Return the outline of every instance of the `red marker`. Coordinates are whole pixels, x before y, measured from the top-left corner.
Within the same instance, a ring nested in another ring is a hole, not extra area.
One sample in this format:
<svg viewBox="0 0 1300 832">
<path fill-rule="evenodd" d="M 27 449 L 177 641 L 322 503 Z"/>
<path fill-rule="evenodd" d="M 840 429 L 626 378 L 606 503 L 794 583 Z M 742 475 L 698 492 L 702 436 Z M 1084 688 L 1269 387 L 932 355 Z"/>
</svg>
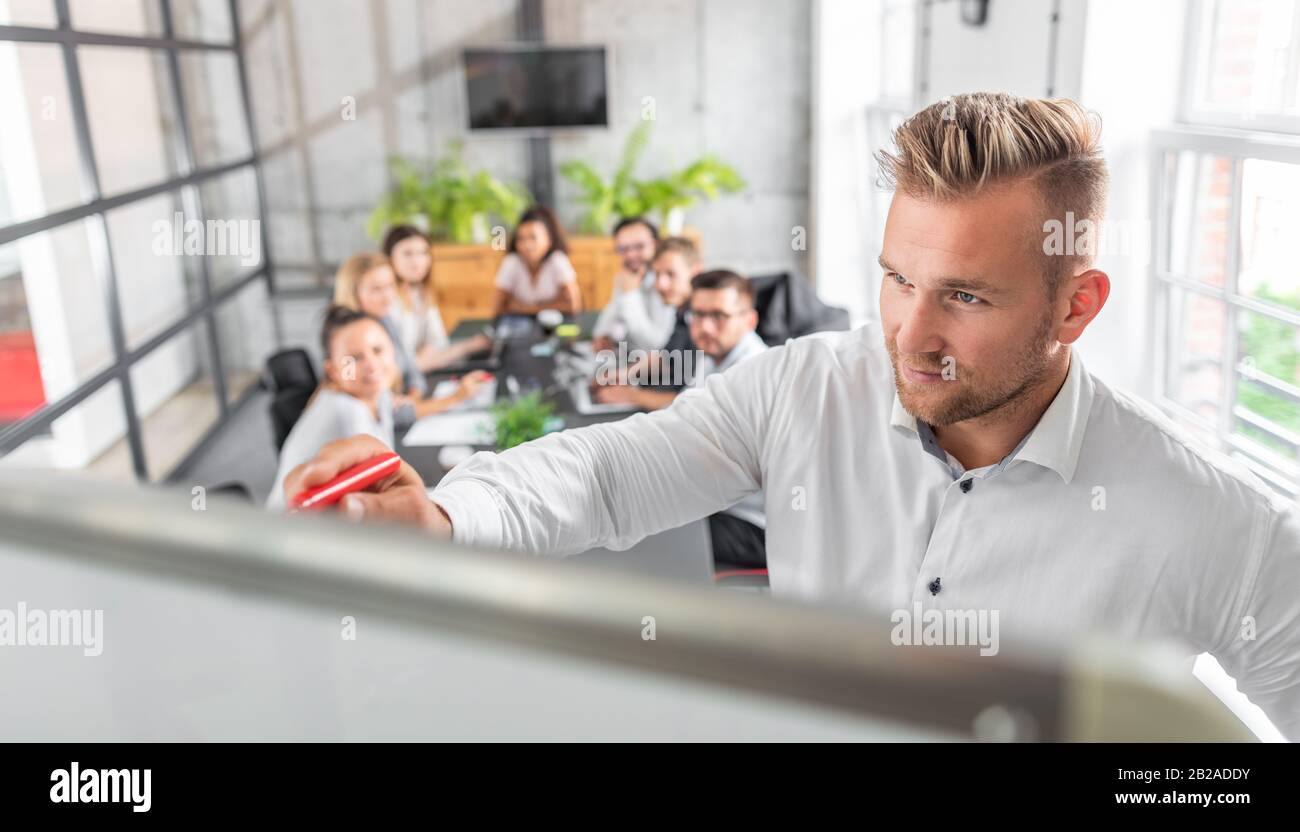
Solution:
<svg viewBox="0 0 1300 832">
<path fill-rule="evenodd" d="M 290 511 L 303 511 L 320 509 L 334 504 L 347 494 L 364 489 L 399 470 L 402 459 L 395 453 L 391 452 L 376 456 L 344 471 L 328 482 L 299 493 L 291 500 Z"/>
</svg>

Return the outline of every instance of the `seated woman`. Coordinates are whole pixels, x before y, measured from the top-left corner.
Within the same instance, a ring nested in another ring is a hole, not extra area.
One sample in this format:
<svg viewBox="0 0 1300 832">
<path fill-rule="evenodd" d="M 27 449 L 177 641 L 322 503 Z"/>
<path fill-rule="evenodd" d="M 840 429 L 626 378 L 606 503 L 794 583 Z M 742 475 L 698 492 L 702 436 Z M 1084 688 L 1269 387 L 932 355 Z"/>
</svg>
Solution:
<svg viewBox="0 0 1300 832">
<path fill-rule="evenodd" d="M 399 225 L 389 230 L 383 241 L 383 252 L 389 260 L 397 281 L 398 304 L 392 313 L 397 327 L 399 339 L 408 355 L 413 356 L 417 369 L 425 373 L 445 367 L 490 347 L 491 341 L 486 335 L 480 334 L 453 344 L 448 339 L 437 304 L 431 271 L 432 263 L 430 240 L 422 231 L 410 225 Z"/>
<path fill-rule="evenodd" d="M 497 292 L 493 315 L 512 314 L 532 315 L 544 309 L 555 309 L 565 314 L 576 314 L 582 307 L 575 272 L 567 256 L 567 247 L 562 230 L 553 213 L 545 206 L 534 206 L 523 214 L 510 240 L 509 251 L 499 267 L 495 283 Z"/>
<path fill-rule="evenodd" d="M 348 257 L 335 276 L 334 301 L 336 305 L 362 312 L 376 319 L 386 330 L 392 343 L 392 352 L 396 367 L 395 397 L 394 402 L 398 410 L 398 425 L 408 425 L 418 418 L 447 409 L 472 395 L 488 376 L 481 372 L 470 373 L 462 378 L 460 386 L 452 396 L 436 399 L 429 398 L 427 382 L 411 354 L 403 346 L 393 314 L 398 304 L 395 275 L 386 257 L 377 252 L 364 252 Z"/>
<path fill-rule="evenodd" d="M 324 380 L 288 436 L 281 450 L 277 478 L 267 502 L 267 508 L 284 509 L 283 481 L 291 470 L 315 456 L 326 443 L 360 434 L 371 434 L 392 448 L 395 444 L 393 382 L 397 374 L 393 341 L 380 321 L 367 313 L 334 305 L 327 312 L 321 335 L 324 363 Z M 473 392 L 479 384 L 468 376 L 454 396 L 429 401 L 432 408 L 445 409 Z"/>
</svg>

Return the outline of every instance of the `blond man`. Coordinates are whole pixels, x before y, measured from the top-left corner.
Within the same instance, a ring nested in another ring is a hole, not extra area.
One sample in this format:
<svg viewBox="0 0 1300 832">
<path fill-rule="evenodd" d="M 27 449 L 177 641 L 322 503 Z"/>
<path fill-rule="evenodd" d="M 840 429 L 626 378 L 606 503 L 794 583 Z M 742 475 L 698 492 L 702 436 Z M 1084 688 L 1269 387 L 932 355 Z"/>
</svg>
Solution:
<svg viewBox="0 0 1300 832">
<path fill-rule="evenodd" d="M 849 332 L 812 335 L 767 351 L 681 395 L 668 409 L 615 423 L 559 433 L 502 454 L 480 454 L 446 477 L 430 499 L 409 467 L 379 492 L 357 496 L 351 509 L 364 517 L 403 517 L 458 542 L 562 555 L 596 546 L 626 547 L 651 533 L 708 515 L 761 490 L 765 495 L 768 564 L 773 595 L 885 610 L 999 610 L 1002 645 L 1013 646 L 1104 632 L 1124 639 L 1175 639 L 1189 655 L 1210 651 L 1287 737 L 1300 739 L 1300 515 L 1234 460 L 1195 445 L 1156 410 L 1090 375 L 1073 346 L 1105 305 L 1112 281 L 1084 255 L 1051 256 L 1044 247 L 1044 225 L 1067 215 L 1101 221 L 1108 182 L 1097 120 L 1074 102 L 970 93 L 926 108 L 900 126 L 882 163 L 895 188 L 881 251 L 880 323 Z M 290 479 L 289 489 L 315 484 L 383 448 L 364 437 L 332 445 Z"/>
</svg>

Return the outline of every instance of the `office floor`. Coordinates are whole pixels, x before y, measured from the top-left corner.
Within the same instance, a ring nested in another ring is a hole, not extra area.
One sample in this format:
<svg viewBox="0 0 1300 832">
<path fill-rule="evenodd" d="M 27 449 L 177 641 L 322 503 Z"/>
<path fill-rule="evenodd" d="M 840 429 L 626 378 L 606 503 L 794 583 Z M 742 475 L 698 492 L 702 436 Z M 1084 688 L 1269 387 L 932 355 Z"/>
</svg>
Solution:
<svg viewBox="0 0 1300 832">
<path fill-rule="evenodd" d="M 236 483 L 245 486 L 256 505 L 264 502 L 274 482 L 278 464 L 269 412 L 269 394 L 259 390 L 237 410 L 216 437 L 185 467 L 176 471 L 172 478 L 172 485 L 186 488 L 201 485 L 209 489 Z"/>
<path fill-rule="evenodd" d="M 201 380 L 186 387 L 176 393 L 140 422 L 151 481 L 155 480 L 174 467 L 217 418 L 217 404 L 212 384 Z M 124 437 L 111 446 L 86 468 L 92 476 L 126 482 L 134 481 L 128 442 Z"/>
</svg>

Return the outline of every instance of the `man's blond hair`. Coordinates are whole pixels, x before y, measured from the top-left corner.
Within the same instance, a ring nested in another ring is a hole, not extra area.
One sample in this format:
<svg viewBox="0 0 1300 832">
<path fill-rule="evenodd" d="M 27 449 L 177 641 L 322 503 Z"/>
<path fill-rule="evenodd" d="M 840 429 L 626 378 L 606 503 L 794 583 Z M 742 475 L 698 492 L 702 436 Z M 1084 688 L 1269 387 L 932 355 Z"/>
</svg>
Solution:
<svg viewBox="0 0 1300 832">
<path fill-rule="evenodd" d="M 1001 93 L 972 93 L 954 96 L 932 104 L 906 120 L 893 133 L 894 150 L 877 153 L 884 183 L 914 198 L 944 202 L 974 195 L 987 186 L 1016 181 L 1031 181 L 1038 187 L 1043 207 L 1042 221 L 1054 219 L 1064 224 L 1070 211 L 1077 224 L 1087 218 L 1098 232 L 1104 215 L 1108 175 L 1100 144 L 1101 125 L 1098 117 L 1070 99 L 1027 99 Z M 1050 256 L 1047 279 L 1053 292 L 1066 272 L 1091 266 L 1091 255 Z"/>
<path fill-rule="evenodd" d="M 689 266 L 694 266 L 700 263 L 701 259 L 699 248 L 693 240 L 683 236 L 671 236 L 658 241 L 654 257 L 655 261 L 668 253 L 678 253 Z"/>
</svg>

